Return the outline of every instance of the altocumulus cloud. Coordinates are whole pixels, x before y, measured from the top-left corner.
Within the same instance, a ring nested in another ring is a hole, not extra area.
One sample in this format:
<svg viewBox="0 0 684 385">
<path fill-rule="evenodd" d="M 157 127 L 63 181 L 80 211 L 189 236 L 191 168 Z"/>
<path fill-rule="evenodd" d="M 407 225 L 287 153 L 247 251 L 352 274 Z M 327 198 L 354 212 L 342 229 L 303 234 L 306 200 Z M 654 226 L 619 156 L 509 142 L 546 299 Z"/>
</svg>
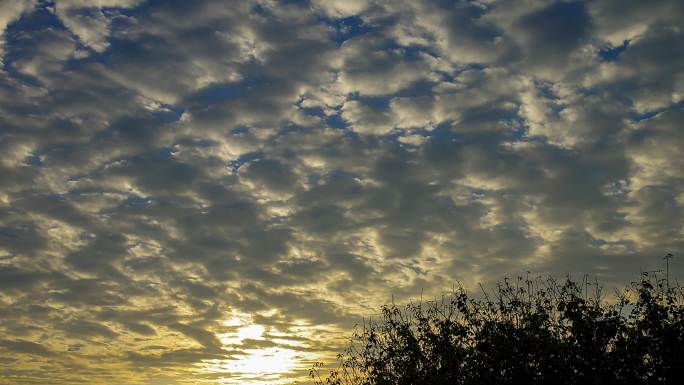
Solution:
<svg viewBox="0 0 684 385">
<path fill-rule="evenodd" d="M 496 1 L 317 1 L 9 0 L 0 6 L 0 384 L 283 383 L 302 376 L 314 358 L 329 357 L 358 318 L 384 302 L 438 294 L 458 281 L 468 286 L 521 272 L 595 274 L 605 283 L 625 282 L 640 270 L 661 267 L 660 255 L 684 248 L 684 4 L 680 1 Z M 274 364 L 258 370 L 244 363 L 255 357 Z M 682 273 L 681 263 L 673 263 L 670 274 Z"/>
</svg>

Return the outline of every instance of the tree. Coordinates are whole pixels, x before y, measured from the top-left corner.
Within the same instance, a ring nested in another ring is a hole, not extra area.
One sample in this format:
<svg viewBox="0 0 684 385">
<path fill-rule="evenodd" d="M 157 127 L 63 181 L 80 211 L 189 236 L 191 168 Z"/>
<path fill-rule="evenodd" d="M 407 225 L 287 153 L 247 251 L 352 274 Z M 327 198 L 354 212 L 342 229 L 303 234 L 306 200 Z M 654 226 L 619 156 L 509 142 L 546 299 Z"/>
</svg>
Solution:
<svg viewBox="0 0 684 385">
<path fill-rule="evenodd" d="M 315 384 L 350 385 L 376 385 L 457 384 L 472 385 L 515 384 L 681 384 L 684 372 L 684 289 L 644 272 L 639 281 L 629 285 L 609 301 L 604 298 L 599 285 L 567 278 L 562 284 L 550 278 L 503 280 L 491 294 L 484 291 L 480 296 L 470 296 L 462 288 L 439 300 L 402 306 L 392 304 L 384 306 L 378 319 L 365 321 L 362 326 L 357 328 L 347 349 L 338 356 L 339 367 L 324 376 L 320 362 L 310 372 Z"/>
</svg>

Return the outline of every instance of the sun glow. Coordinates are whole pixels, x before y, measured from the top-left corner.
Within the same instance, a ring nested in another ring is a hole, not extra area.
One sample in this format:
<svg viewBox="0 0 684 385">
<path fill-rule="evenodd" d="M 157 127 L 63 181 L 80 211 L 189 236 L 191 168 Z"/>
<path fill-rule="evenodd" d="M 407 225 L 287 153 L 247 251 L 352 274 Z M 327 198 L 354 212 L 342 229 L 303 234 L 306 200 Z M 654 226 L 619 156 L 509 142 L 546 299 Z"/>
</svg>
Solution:
<svg viewBox="0 0 684 385">
<path fill-rule="evenodd" d="M 235 332 L 222 334 L 221 333 L 220 338 L 224 345 L 237 345 L 242 344 L 244 340 L 248 339 L 255 340 L 262 340 L 265 329 L 262 325 L 246 325 L 238 328 Z"/>
<path fill-rule="evenodd" d="M 290 333 L 284 333 L 272 327 L 267 327 L 254 323 L 250 317 L 240 317 L 236 316 L 224 322 L 225 326 L 230 327 L 232 331 L 218 335 L 227 353 L 231 358 L 209 360 L 203 361 L 202 371 L 215 375 L 215 383 L 229 385 L 245 385 L 258 384 L 273 385 L 290 384 L 300 377 L 304 377 L 308 368 L 317 357 L 313 354 L 297 350 L 300 341 L 292 341 L 287 338 Z"/>
<path fill-rule="evenodd" d="M 219 377 L 216 383 L 230 385 L 245 385 L 258 384 L 277 385 L 289 383 L 293 381 L 292 375 L 301 365 L 299 361 L 301 353 L 291 349 L 272 347 L 267 348 L 251 349 L 244 349 L 243 354 L 235 355 L 233 359 L 219 360 L 211 360 L 205 370 L 212 373 L 225 373 L 226 377 Z"/>
</svg>

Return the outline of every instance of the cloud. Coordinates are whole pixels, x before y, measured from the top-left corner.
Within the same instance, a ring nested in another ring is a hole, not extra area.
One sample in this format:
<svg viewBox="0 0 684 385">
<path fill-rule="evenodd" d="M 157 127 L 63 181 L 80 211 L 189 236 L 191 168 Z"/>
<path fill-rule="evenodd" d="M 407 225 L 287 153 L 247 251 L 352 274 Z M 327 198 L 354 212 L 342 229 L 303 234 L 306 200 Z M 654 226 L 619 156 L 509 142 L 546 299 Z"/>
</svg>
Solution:
<svg viewBox="0 0 684 385">
<path fill-rule="evenodd" d="M 512 24 L 513 33 L 520 42 L 523 48 L 526 62 L 534 69 L 547 69 L 554 66 L 563 65 L 577 48 L 588 39 L 591 26 L 591 20 L 583 2 L 554 2 L 547 6 L 524 15 Z"/>
<path fill-rule="evenodd" d="M 142 0 L 101 0 L 95 1 L 73 0 L 59 0 L 55 2 L 54 11 L 64 25 L 78 38 L 81 43 L 97 52 L 102 52 L 106 50 L 109 45 L 108 39 L 110 34 L 112 19 L 118 16 L 114 10 L 130 8 L 134 7 L 142 3 Z"/>
<path fill-rule="evenodd" d="M 356 0 L 344 1 L 336 0 L 330 1 L 314 0 L 313 5 L 322 10 L 331 17 L 340 18 L 357 15 L 367 10 L 371 5 L 369 1 L 365 0 Z"/>
<path fill-rule="evenodd" d="M 50 382 L 174 383 L 229 376 L 230 363 L 278 350 L 293 351 L 295 364 L 283 376 L 306 380 L 305 360 L 332 357 L 351 327 L 386 301 L 435 296 L 459 282 L 468 287 L 524 272 L 594 274 L 609 285 L 629 282 L 638 271 L 657 269 L 665 252 L 679 253 L 684 245 L 684 165 L 681 130 L 684 65 L 681 54 L 683 9 L 679 2 L 567 1 L 253 1 L 226 6 L 224 1 L 6 1 L 0 8 L 1 51 L 0 92 L 0 336 L 4 378 Z M 240 369 L 240 374 L 265 384 L 275 379 Z M 674 259 L 670 275 L 683 272 Z"/>
<path fill-rule="evenodd" d="M 13 353 L 21 353 L 40 356 L 52 356 L 54 352 L 52 352 L 40 344 L 29 341 L 21 340 L 0 340 L 0 346 L 9 351 Z"/>
<path fill-rule="evenodd" d="M 19 0 L 21 1 L 5 2 L 0 6 L 0 64 L 4 65 L 5 43 L 5 32 L 8 25 L 17 20 L 21 15 L 30 10 L 35 6 L 36 2 L 32 0 Z"/>
</svg>

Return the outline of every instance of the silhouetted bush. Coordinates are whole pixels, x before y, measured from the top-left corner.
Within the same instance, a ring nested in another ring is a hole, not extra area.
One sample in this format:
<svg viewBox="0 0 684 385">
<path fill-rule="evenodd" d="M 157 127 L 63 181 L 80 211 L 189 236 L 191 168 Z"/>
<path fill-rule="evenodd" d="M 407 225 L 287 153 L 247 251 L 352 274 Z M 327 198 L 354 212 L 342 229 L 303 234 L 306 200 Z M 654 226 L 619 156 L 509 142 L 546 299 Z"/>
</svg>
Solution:
<svg viewBox="0 0 684 385">
<path fill-rule="evenodd" d="M 669 282 L 642 273 L 641 279 L 609 298 L 604 297 L 598 284 L 575 281 L 569 278 L 563 284 L 551 279 L 529 279 L 503 280 L 491 294 L 484 291 L 475 298 L 461 289 L 437 301 L 399 306 L 393 304 L 384 306 L 378 319 L 372 319 L 357 328 L 346 351 L 338 356 L 339 368 L 321 376 L 322 364 L 317 363 L 310 372 L 315 384 L 371 385 L 465 384 L 470 385 L 523 384 L 668 384 L 681 383 L 684 369 L 684 292 L 680 286 L 670 287 Z"/>
</svg>

